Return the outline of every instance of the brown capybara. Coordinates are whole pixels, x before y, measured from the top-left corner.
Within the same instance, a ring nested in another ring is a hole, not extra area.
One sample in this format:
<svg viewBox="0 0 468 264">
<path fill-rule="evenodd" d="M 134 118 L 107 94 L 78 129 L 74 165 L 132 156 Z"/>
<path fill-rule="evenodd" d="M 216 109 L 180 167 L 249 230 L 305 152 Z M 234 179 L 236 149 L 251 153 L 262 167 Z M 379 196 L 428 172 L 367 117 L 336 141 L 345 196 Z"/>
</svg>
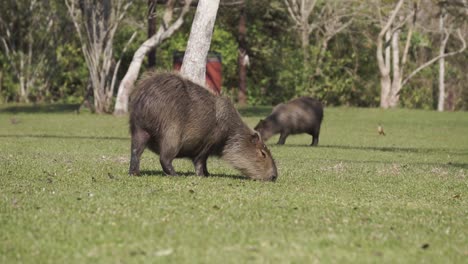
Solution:
<svg viewBox="0 0 468 264">
<path fill-rule="evenodd" d="M 212 155 L 221 156 L 233 166 L 247 176 L 253 179 L 274 181 L 277 177 L 277 168 L 270 152 L 257 132 L 251 129 L 242 121 L 241 117 L 228 97 L 215 96 L 204 88 L 176 74 L 168 73 L 150 73 L 141 79 L 130 96 L 131 159 L 129 173 L 131 175 L 138 175 L 140 159 L 142 153 L 146 147 L 159 155 L 162 168 L 167 175 L 177 175 L 172 165 L 173 158 L 188 158 L 193 161 L 197 176 L 208 176 L 207 165 L 207 158 Z"/>
<path fill-rule="evenodd" d="M 277 144 L 282 145 L 285 143 L 287 137 L 291 134 L 309 133 L 313 138 L 311 145 L 315 147 L 318 143 L 321 124 L 323 117 L 323 106 L 318 100 L 308 97 L 299 97 L 301 98 L 294 99 L 284 104 L 280 104 L 275 107 L 270 115 L 265 120 L 261 120 L 254 129 L 260 133 L 263 140 L 267 141 L 272 136 L 275 134 L 280 133 L 280 137 Z"/>
</svg>

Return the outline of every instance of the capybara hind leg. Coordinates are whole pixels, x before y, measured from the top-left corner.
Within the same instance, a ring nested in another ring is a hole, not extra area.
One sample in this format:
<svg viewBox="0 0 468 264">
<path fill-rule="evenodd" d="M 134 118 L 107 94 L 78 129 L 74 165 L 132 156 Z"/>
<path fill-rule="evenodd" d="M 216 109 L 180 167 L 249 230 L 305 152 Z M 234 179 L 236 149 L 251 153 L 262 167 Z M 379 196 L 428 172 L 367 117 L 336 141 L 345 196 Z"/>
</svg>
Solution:
<svg viewBox="0 0 468 264">
<path fill-rule="evenodd" d="M 165 156 L 160 156 L 160 162 L 163 170 L 166 175 L 175 176 L 177 176 L 177 174 L 175 171 L 175 170 L 172 165 L 172 162 L 174 158 L 164 157 Z"/>
<path fill-rule="evenodd" d="M 281 132 L 279 140 L 277 144 L 280 145 L 284 145 L 287 137 L 289 136 L 289 133 L 285 132 Z"/>
<path fill-rule="evenodd" d="M 178 142 L 171 141 L 165 140 L 167 141 L 162 142 L 160 148 L 160 161 L 162 168 L 166 175 L 176 176 L 177 174 L 174 169 L 172 165 L 172 161 L 174 160 L 177 155 L 179 149 L 175 146 L 178 146 Z"/>
<path fill-rule="evenodd" d="M 132 131 L 131 142 L 131 158 L 130 162 L 129 175 L 139 175 L 140 173 L 139 169 L 140 163 L 140 158 L 143 152 L 150 137 L 150 135 L 145 131 L 139 128 L 137 128 Z"/>
<path fill-rule="evenodd" d="M 196 174 L 199 176 L 209 176 L 209 174 L 207 168 L 207 156 L 205 155 L 203 156 L 194 158 L 193 161 L 195 168 Z"/>
</svg>

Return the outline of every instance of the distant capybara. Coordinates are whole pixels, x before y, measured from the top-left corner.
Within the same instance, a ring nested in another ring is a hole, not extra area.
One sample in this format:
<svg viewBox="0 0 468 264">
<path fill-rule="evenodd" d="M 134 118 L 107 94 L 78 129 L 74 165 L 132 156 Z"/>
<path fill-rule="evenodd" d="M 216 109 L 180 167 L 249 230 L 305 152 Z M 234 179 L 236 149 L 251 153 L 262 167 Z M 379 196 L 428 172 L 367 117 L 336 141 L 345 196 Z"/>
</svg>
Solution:
<svg viewBox="0 0 468 264">
<path fill-rule="evenodd" d="M 311 145 L 315 147 L 318 143 L 321 123 L 323 119 L 323 106 L 318 100 L 308 97 L 302 97 L 292 100 L 287 103 L 277 105 L 269 116 L 265 120 L 261 120 L 254 129 L 260 133 L 263 140 L 267 141 L 272 136 L 275 134 L 280 133 L 280 137 L 277 144 L 283 145 L 290 134 L 309 133 L 313 138 Z"/>
<path fill-rule="evenodd" d="M 168 73 L 150 73 L 141 79 L 130 96 L 131 159 L 129 173 L 131 175 L 139 175 L 140 157 L 146 147 L 160 155 L 160 161 L 163 171 L 168 175 L 177 175 L 172 165 L 173 158 L 188 158 L 193 161 L 197 176 L 208 176 L 207 165 L 207 157 L 213 155 L 220 156 L 245 175 L 253 179 L 274 181 L 277 177 L 277 168 L 270 152 L 257 132 L 252 130 L 242 121 L 241 117 L 229 98 L 214 95 L 202 87 L 176 74 Z"/>
</svg>

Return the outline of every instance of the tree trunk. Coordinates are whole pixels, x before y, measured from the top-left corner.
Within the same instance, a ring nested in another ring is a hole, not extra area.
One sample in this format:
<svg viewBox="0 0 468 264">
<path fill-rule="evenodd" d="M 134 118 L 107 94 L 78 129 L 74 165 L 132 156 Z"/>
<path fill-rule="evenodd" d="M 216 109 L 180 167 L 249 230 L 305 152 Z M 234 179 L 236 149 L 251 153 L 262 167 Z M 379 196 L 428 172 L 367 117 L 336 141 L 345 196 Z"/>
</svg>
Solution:
<svg viewBox="0 0 468 264">
<path fill-rule="evenodd" d="M 444 111 L 445 97 L 445 59 L 443 56 L 445 52 L 446 43 L 444 35 L 445 28 L 444 21 L 445 17 L 444 16 L 444 10 L 442 9 L 440 13 L 439 23 L 439 27 L 441 35 L 441 43 L 439 51 L 439 56 L 441 56 L 439 60 L 439 92 L 437 109 L 440 113 Z"/>
<path fill-rule="evenodd" d="M 173 35 L 175 31 L 179 29 L 182 26 L 184 17 L 188 11 L 192 0 L 186 0 L 183 8 L 177 20 L 171 25 L 167 27 L 172 17 L 173 7 L 174 1 L 167 3 L 164 18 L 164 25 L 160 26 L 157 33 L 143 43 L 136 51 L 126 73 L 119 86 L 114 111 L 114 115 L 122 115 L 128 112 L 128 107 L 129 95 L 134 86 L 135 81 L 138 77 L 139 72 L 145 56 L 150 50 L 152 48 L 158 45 L 166 39 Z"/>
<path fill-rule="evenodd" d="M 192 26 L 181 70 L 181 74 L 187 78 L 205 87 L 206 64 L 206 60 L 210 45 L 218 8 L 219 6 L 219 0 L 199 0 L 196 12 Z"/>
<path fill-rule="evenodd" d="M 148 39 L 152 37 L 156 32 L 156 8 L 157 0 L 148 0 Z M 152 48 L 151 48 L 148 54 L 148 68 L 154 68 L 156 64 L 156 48 L 154 47 Z"/>
<path fill-rule="evenodd" d="M 159 35 L 155 35 L 146 41 L 139 47 L 135 53 L 126 73 L 119 86 L 114 113 L 114 115 L 120 115 L 124 114 L 128 112 L 128 107 L 129 95 L 137 78 L 142 64 L 146 54 L 150 51 L 151 47 L 156 46 L 159 41 L 157 37 Z"/>
<path fill-rule="evenodd" d="M 380 106 L 385 109 L 389 107 L 389 99 L 391 91 L 390 65 L 391 61 L 391 56 L 390 45 L 386 45 L 384 54 L 382 51 L 383 44 L 381 38 L 378 39 L 377 56 L 379 69 L 381 77 L 380 76 L 381 88 Z M 389 30 L 385 34 L 385 43 L 389 42 L 391 38 L 391 34 Z"/>
<path fill-rule="evenodd" d="M 247 53 L 246 44 L 246 19 L 245 2 L 244 2 L 240 12 L 239 26 L 238 37 L 238 46 L 239 44 L 238 53 L 239 80 L 238 103 L 241 105 L 245 105 L 247 101 L 247 85 L 246 81 L 248 57 Z"/>
<path fill-rule="evenodd" d="M 391 89 L 388 100 L 388 107 L 393 108 L 397 107 L 399 103 L 399 92 L 401 88 L 400 62 L 399 39 L 400 30 L 396 30 L 393 34 L 391 39 L 392 59 L 392 71 L 393 77 L 391 83 Z"/>
<path fill-rule="evenodd" d="M 381 72 L 381 79 L 380 77 L 381 87 L 381 94 L 380 107 L 385 109 L 389 108 L 389 100 L 391 89 L 391 79 L 389 73 L 385 74 L 382 74 Z"/>
<path fill-rule="evenodd" d="M 303 61 L 304 69 L 308 69 L 309 61 L 309 46 L 310 46 L 308 29 L 308 25 L 307 21 L 303 21 L 304 24 L 302 29 L 301 32 L 301 44 L 303 52 Z"/>
<path fill-rule="evenodd" d="M 380 73 L 381 91 L 380 106 L 385 109 L 391 106 L 390 98 L 392 93 L 392 83 L 390 75 L 390 67 L 391 69 L 390 60 L 390 49 L 387 45 L 391 38 L 391 28 L 396 16 L 398 13 L 404 2 L 404 0 L 399 0 L 391 14 L 384 26 L 379 33 L 377 40 L 377 52 L 376 56 L 379 69 Z M 385 59 L 384 56 L 384 43 L 385 45 Z M 385 36 L 385 42 L 382 40 Z M 378 11 L 380 13 L 380 6 Z"/>
</svg>

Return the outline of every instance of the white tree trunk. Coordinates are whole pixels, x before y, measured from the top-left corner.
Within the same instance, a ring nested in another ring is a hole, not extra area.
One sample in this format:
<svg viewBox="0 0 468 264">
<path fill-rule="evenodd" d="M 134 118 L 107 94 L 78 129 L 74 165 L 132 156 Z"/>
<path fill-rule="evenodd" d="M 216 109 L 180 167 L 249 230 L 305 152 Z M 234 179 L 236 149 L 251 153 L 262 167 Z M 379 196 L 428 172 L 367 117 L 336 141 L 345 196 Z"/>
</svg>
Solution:
<svg viewBox="0 0 468 264">
<path fill-rule="evenodd" d="M 397 30 L 393 33 L 391 41 L 392 57 L 392 70 L 393 76 L 391 85 L 391 89 L 388 100 L 388 105 L 390 108 L 394 108 L 398 106 L 399 100 L 399 92 L 401 88 L 400 62 L 399 37 L 400 30 Z"/>
<path fill-rule="evenodd" d="M 167 4 L 164 16 L 165 25 L 161 25 L 156 34 L 147 40 L 137 49 L 126 73 L 119 86 L 114 111 L 114 115 L 122 115 L 128 112 L 128 105 L 130 92 L 132 91 L 135 82 L 138 76 L 142 64 L 145 57 L 150 51 L 152 49 L 171 36 L 182 26 L 184 17 L 189 10 L 192 0 L 186 0 L 183 8 L 177 20 L 173 24 L 168 27 L 167 26 L 172 18 L 173 6 L 174 1 Z"/>
<path fill-rule="evenodd" d="M 147 53 L 158 44 L 159 44 L 161 35 L 159 31 L 158 33 L 146 41 L 139 47 L 135 53 L 127 71 L 119 86 L 114 111 L 114 115 L 120 115 L 124 114 L 128 112 L 128 104 L 130 91 L 132 90 L 135 82 L 138 77 L 139 72 L 144 59 Z"/>
<path fill-rule="evenodd" d="M 383 40 L 385 35 L 385 45 L 390 40 L 391 34 L 391 28 L 396 16 L 401 8 L 405 0 L 399 0 L 394 9 L 391 15 L 381 30 L 378 36 L 377 41 L 377 52 L 376 56 L 379 69 L 380 73 L 381 91 L 380 106 L 383 108 L 387 108 L 390 106 L 390 102 L 392 83 L 390 76 L 390 48 L 388 47 L 385 48 L 385 59 L 383 52 L 384 41 Z"/>
<path fill-rule="evenodd" d="M 381 77 L 381 95 L 380 106 L 385 109 L 389 107 L 389 99 L 391 91 L 390 65 L 391 61 L 391 55 L 390 44 L 385 48 L 385 52 L 386 53 L 382 54 L 382 48 L 383 44 L 381 38 L 379 38 L 378 45 L 378 54 L 377 58 Z M 385 34 L 385 43 L 389 42 L 391 38 L 391 31 L 386 31 Z"/>
<path fill-rule="evenodd" d="M 438 105 L 437 110 L 441 112 L 445 111 L 444 110 L 445 100 L 445 59 L 446 58 L 442 57 L 439 61 L 439 88 Z M 444 52 L 444 48 L 441 45 L 440 51 L 441 56 Z"/>
<path fill-rule="evenodd" d="M 445 52 L 446 42 L 444 36 L 445 27 L 444 22 L 444 10 L 442 10 L 440 16 L 439 23 L 439 27 L 441 35 L 441 43 L 439 51 L 439 57 L 440 55 L 439 64 L 439 90 L 438 103 L 437 110 L 441 112 L 445 111 L 444 110 L 445 98 L 445 59 L 443 56 Z"/>
<path fill-rule="evenodd" d="M 181 70 L 181 74 L 187 78 L 203 86 L 205 85 L 206 64 L 206 60 L 210 45 L 218 8 L 219 6 L 219 0 L 199 0 L 196 12 L 192 26 L 187 46 L 185 53 Z"/>
<path fill-rule="evenodd" d="M 391 89 L 391 79 L 389 74 L 384 74 L 386 75 L 381 75 L 380 81 L 381 85 L 381 95 L 380 106 L 385 109 L 389 108 L 389 96 Z"/>
</svg>

